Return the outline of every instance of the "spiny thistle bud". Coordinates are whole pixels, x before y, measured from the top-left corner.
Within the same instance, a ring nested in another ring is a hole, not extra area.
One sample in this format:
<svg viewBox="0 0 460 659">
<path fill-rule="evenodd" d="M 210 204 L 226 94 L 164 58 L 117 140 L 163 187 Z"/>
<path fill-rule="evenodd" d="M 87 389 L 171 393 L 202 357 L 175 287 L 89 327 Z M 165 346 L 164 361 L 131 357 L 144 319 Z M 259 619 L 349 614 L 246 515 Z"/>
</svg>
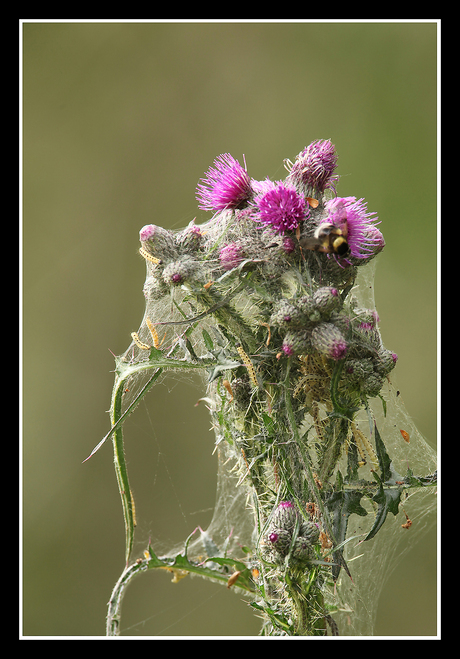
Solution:
<svg viewBox="0 0 460 659">
<path fill-rule="evenodd" d="M 362 382 L 361 389 L 362 393 L 370 397 L 374 397 L 377 396 L 384 383 L 384 377 L 375 372 L 374 372 Z"/>
<path fill-rule="evenodd" d="M 176 250 L 174 244 L 174 238 L 172 233 L 162 227 L 151 224 L 143 226 L 139 233 L 140 242 L 145 249 L 155 257 L 164 260 L 169 260 L 176 255 Z"/>
<path fill-rule="evenodd" d="M 355 358 L 347 360 L 345 364 L 344 375 L 350 386 L 368 396 L 373 397 L 379 393 L 384 381 L 385 373 L 380 368 L 380 363 L 378 357 L 364 357 L 359 359 Z M 391 355 L 390 351 L 386 351 L 390 354 L 384 356 L 392 363 L 393 367 L 395 363 Z M 387 362 L 387 367 L 390 365 Z"/>
<path fill-rule="evenodd" d="M 311 544 L 309 545 L 314 545 L 318 543 L 319 539 L 320 531 L 319 524 L 302 520 L 301 528 L 300 529 L 300 533 L 301 537 L 307 540 Z"/>
<path fill-rule="evenodd" d="M 268 538 L 269 542 L 272 544 L 274 549 L 282 556 L 287 555 L 290 545 L 292 536 L 290 532 L 282 529 L 277 529 L 269 533 Z"/>
<path fill-rule="evenodd" d="M 345 313 L 341 312 L 337 312 L 333 311 L 329 318 L 329 322 L 333 323 L 342 333 L 345 337 L 348 333 L 350 328 L 351 322 L 349 318 Z"/>
<path fill-rule="evenodd" d="M 146 300 L 159 300 L 166 294 L 168 289 L 162 279 L 157 277 L 148 276 L 145 281 L 143 288 L 143 293 Z"/>
<path fill-rule="evenodd" d="M 296 247 L 296 243 L 292 237 L 288 236 L 284 236 L 283 239 L 283 249 L 286 254 L 290 254 L 295 251 Z"/>
<path fill-rule="evenodd" d="M 312 546 L 305 537 L 298 536 L 295 541 L 294 546 L 292 552 L 292 559 L 300 564 L 305 563 L 312 559 L 314 556 L 314 550 Z"/>
<path fill-rule="evenodd" d="M 341 300 L 338 291 L 335 287 L 322 287 L 315 292 L 313 296 L 313 302 L 316 309 L 320 312 L 321 316 L 328 316 L 331 312 L 341 307 Z"/>
<path fill-rule="evenodd" d="M 345 366 L 345 375 L 350 383 L 358 388 L 360 388 L 363 382 L 373 373 L 374 369 L 373 359 L 369 358 L 363 358 L 359 359 L 347 359 Z"/>
<path fill-rule="evenodd" d="M 242 250 L 240 246 L 235 243 L 230 243 L 220 249 L 219 254 L 220 263 L 225 270 L 231 270 L 239 265 L 244 259 L 244 255 Z"/>
<path fill-rule="evenodd" d="M 317 322 L 320 320 L 320 316 L 319 312 L 316 308 L 313 296 L 308 295 L 304 295 L 297 300 L 296 304 L 299 309 L 308 321 Z"/>
<path fill-rule="evenodd" d="M 380 374 L 384 375 L 388 375 L 395 366 L 398 358 L 397 354 L 382 347 L 378 352 L 376 363 L 376 369 Z"/>
<path fill-rule="evenodd" d="M 313 329 L 311 337 L 311 342 L 314 349 L 326 356 L 335 360 L 339 360 L 343 358 L 347 351 L 347 344 L 343 335 L 337 327 L 331 323 L 324 322 L 319 324 Z"/>
<path fill-rule="evenodd" d="M 335 185 L 339 177 L 334 172 L 337 165 L 337 158 L 334 145 L 328 140 L 317 140 L 313 142 L 300 153 L 293 164 L 286 160 L 286 166 L 290 172 L 287 178 L 299 187 L 304 186 L 306 191 L 316 191 L 321 192 L 329 188 L 335 191 Z"/>
<path fill-rule="evenodd" d="M 271 525 L 276 529 L 282 529 L 292 531 L 295 525 L 297 518 L 297 511 L 293 503 L 289 501 L 281 501 L 279 504 L 273 515 Z"/>
<path fill-rule="evenodd" d="M 193 252 L 197 250 L 201 245 L 203 240 L 203 236 L 199 227 L 192 222 L 188 227 L 181 231 L 176 235 L 175 241 L 178 246 L 183 250 Z"/>
<path fill-rule="evenodd" d="M 182 284 L 183 282 L 191 277 L 195 269 L 193 262 L 190 260 L 182 259 L 184 260 L 171 262 L 164 268 L 162 276 L 164 281 L 166 284 L 176 286 Z"/>
<path fill-rule="evenodd" d="M 272 517 L 266 538 L 269 552 L 275 561 L 284 560 L 291 549 L 291 559 L 296 562 L 301 563 L 308 562 L 314 555 L 314 551 L 313 546 L 318 542 L 320 530 L 318 525 L 312 522 L 307 521 L 301 517 L 293 503 L 286 501 L 279 504 Z M 298 534 L 294 541 L 292 548 L 291 547 L 294 537 L 296 526 Z"/>
<path fill-rule="evenodd" d="M 311 352 L 312 344 L 310 331 L 289 331 L 285 336 L 283 340 L 282 349 L 285 355 L 289 357 L 295 355 L 307 354 L 307 353 Z"/>
<path fill-rule="evenodd" d="M 282 299 L 277 304 L 270 318 L 270 325 L 277 327 L 290 328 L 300 328 L 306 321 L 305 315 L 299 307 L 286 299 Z"/>
</svg>

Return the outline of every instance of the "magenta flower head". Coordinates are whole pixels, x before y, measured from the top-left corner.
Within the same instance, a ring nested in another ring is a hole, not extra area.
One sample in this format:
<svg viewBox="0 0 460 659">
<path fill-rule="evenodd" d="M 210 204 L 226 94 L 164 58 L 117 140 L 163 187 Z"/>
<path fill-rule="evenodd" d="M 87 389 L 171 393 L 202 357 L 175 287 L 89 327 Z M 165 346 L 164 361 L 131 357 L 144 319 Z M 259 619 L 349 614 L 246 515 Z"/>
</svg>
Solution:
<svg viewBox="0 0 460 659">
<path fill-rule="evenodd" d="M 341 198 L 339 197 L 329 201 L 324 205 L 328 215 L 322 222 L 334 224 L 337 227 L 346 232 L 347 241 L 350 249 L 350 255 L 355 258 L 364 259 L 372 257 L 384 247 L 383 236 L 374 224 L 378 223 L 378 217 L 372 217 L 376 213 L 367 213 L 367 203 L 362 199 L 356 200 L 356 197 L 351 197 Z"/>
<path fill-rule="evenodd" d="M 259 209 L 256 219 L 266 225 L 269 225 L 275 229 L 277 233 L 283 234 L 287 231 L 296 229 L 301 221 L 308 215 L 308 208 L 304 198 L 297 193 L 294 187 L 286 186 L 281 182 L 265 186 L 265 191 L 256 197 L 256 203 Z"/>
<path fill-rule="evenodd" d="M 317 140 L 313 142 L 300 153 L 293 164 L 288 161 L 285 161 L 290 172 L 288 179 L 296 185 L 304 186 L 309 190 L 316 190 L 320 193 L 329 188 L 335 192 L 335 186 L 339 176 L 333 173 L 337 165 L 337 157 L 334 145 L 328 140 Z"/>
<path fill-rule="evenodd" d="M 234 209 L 242 207 L 252 196 L 251 180 L 245 169 L 229 154 L 222 154 L 214 160 L 214 167 L 210 167 L 202 181 L 197 187 L 197 191 L 196 196 L 199 203 L 199 208 L 203 210 L 220 211 L 226 209 Z"/>
</svg>

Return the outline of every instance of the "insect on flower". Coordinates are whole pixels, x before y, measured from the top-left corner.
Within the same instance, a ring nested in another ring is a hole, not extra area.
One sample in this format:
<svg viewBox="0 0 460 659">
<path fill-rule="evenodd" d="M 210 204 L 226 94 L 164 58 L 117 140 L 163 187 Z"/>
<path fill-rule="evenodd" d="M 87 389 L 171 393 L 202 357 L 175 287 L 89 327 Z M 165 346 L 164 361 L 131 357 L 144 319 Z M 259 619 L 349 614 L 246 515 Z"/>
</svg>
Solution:
<svg viewBox="0 0 460 659">
<path fill-rule="evenodd" d="M 324 253 L 333 254 L 343 257 L 349 252 L 349 246 L 347 240 L 348 228 L 346 223 L 340 228 L 331 223 L 324 223 L 319 225 L 312 237 L 304 237 L 300 239 L 300 245 L 302 248 L 314 251 L 319 251 Z"/>
</svg>

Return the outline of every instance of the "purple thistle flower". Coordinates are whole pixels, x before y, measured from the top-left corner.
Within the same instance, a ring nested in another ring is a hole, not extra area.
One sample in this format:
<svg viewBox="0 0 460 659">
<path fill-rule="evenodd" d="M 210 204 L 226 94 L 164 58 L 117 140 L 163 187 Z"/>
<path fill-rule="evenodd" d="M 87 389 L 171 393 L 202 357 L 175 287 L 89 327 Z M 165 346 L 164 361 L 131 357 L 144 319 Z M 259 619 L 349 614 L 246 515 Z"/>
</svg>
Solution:
<svg viewBox="0 0 460 659">
<path fill-rule="evenodd" d="M 378 221 L 377 217 L 372 217 L 376 213 L 367 213 L 367 203 L 362 199 L 356 200 L 356 197 L 351 197 L 339 198 L 341 197 L 326 202 L 325 206 L 328 216 L 323 222 L 331 223 L 342 229 L 346 226 L 347 230 L 347 240 L 350 250 L 350 255 L 356 258 L 363 259 L 371 257 L 378 251 L 382 249 L 384 244 L 382 235 L 375 225 Z"/>
<path fill-rule="evenodd" d="M 210 167 L 202 181 L 197 187 L 197 192 L 196 196 L 199 203 L 199 208 L 205 210 L 220 211 L 226 209 L 233 209 L 241 207 L 244 203 L 248 201 L 252 195 L 251 180 L 245 169 L 229 154 L 223 154 L 214 159 L 214 167 Z"/>
<path fill-rule="evenodd" d="M 289 163 L 290 173 L 288 177 L 293 183 L 303 185 L 310 189 L 315 189 L 320 192 L 330 188 L 335 192 L 335 185 L 339 177 L 333 173 L 337 165 L 337 157 L 334 145 L 328 140 L 316 140 L 303 150 L 297 157 L 294 163 Z"/>
<path fill-rule="evenodd" d="M 297 193 L 294 187 L 287 187 L 281 182 L 275 183 L 271 183 L 271 186 L 266 185 L 266 191 L 256 197 L 256 202 L 259 209 L 256 220 L 273 227 L 279 234 L 283 234 L 289 230 L 294 230 L 298 227 L 300 222 L 308 215 L 308 209 L 304 198 Z"/>
</svg>

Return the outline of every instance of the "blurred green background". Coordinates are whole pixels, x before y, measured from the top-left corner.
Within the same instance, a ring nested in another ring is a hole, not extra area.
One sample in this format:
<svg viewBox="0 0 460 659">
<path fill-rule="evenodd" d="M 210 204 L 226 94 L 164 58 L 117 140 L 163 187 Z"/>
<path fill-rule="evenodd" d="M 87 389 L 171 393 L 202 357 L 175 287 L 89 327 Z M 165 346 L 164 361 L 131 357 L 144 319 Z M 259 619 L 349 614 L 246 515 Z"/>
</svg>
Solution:
<svg viewBox="0 0 460 659">
<path fill-rule="evenodd" d="M 284 178 L 283 158 L 293 159 L 311 140 L 330 138 L 339 152 L 340 196 L 366 197 L 370 211 L 377 211 L 387 245 L 377 264 L 376 301 L 384 343 L 400 355 L 395 378 L 409 413 L 432 446 L 436 445 L 436 195 L 437 25 L 433 23 L 37 23 L 23 23 L 23 302 L 23 631 L 24 635 L 95 636 L 105 634 L 106 604 L 124 563 L 124 529 L 109 443 L 86 464 L 81 463 L 109 428 L 108 410 L 113 380 L 113 354 L 123 353 L 143 317 L 145 264 L 137 253 L 139 229 L 148 222 L 175 229 L 208 217 L 196 207 L 195 186 L 216 156 L 227 151 L 241 161 L 244 153 L 251 177 Z M 193 406 L 203 392 L 198 386 L 172 380 L 156 388 L 126 424 L 126 451 L 138 512 L 136 555 L 140 555 L 150 536 L 172 543 L 181 542 L 199 524 L 208 525 L 215 497 L 216 461 L 206 408 Z M 187 578 L 174 586 L 166 573 L 145 573 L 127 589 L 121 625 L 125 635 L 257 635 L 260 624 L 239 596 L 218 585 Z M 386 583 L 379 606 L 375 633 L 379 635 L 436 635 L 436 530 L 432 530 L 402 561 Z"/>
</svg>

